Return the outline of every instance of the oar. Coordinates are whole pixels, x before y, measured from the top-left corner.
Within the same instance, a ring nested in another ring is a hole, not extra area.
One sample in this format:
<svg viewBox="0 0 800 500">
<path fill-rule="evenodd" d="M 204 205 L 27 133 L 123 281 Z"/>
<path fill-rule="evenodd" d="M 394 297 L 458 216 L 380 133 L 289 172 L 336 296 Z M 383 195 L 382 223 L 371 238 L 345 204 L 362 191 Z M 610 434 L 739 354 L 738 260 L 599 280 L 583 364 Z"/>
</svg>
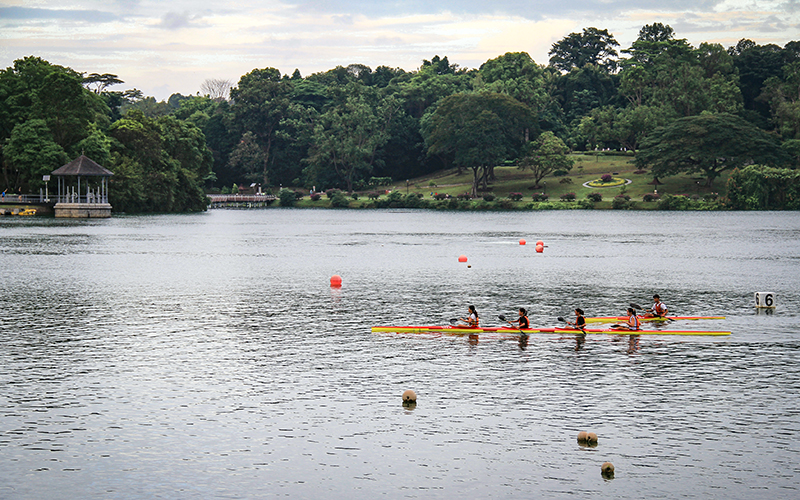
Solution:
<svg viewBox="0 0 800 500">
<path fill-rule="evenodd" d="M 459 324 L 459 320 L 456 318 L 451 318 L 449 321 L 449 323 L 453 326 L 455 326 Z"/>
</svg>

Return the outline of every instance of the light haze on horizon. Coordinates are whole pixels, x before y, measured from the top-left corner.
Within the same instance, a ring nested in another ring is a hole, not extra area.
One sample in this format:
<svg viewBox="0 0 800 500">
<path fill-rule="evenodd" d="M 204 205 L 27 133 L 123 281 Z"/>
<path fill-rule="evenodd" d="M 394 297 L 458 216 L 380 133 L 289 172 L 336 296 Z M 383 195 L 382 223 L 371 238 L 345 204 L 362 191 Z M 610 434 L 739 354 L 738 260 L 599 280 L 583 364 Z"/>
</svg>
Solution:
<svg viewBox="0 0 800 500">
<path fill-rule="evenodd" d="M 632 43 L 643 25 L 658 22 L 672 26 L 678 38 L 686 38 L 694 47 L 705 41 L 729 47 L 742 38 L 782 46 L 789 41 L 800 39 L 800 0 L 718 0 L 636 1 L 568 0 L 557 2 L 502 0 L 491 2 L 443 0 L 435 3 L 415 0 L 364 1 L 244 0 L 231 5 L 203 0 L 158 2 L 150 0 L 75 0 L 67 6 L 56 0 L 25 1 L 0 0 L 0 68 L 10 67 L 14 60 L 33 55 L 84 73 L 113 73 L 126 82 L 110 90 L 137 89 L 162 101 L 174 93 L 195 94 L 205 79 L 228 79 L 235 85 L 241 76 L 256 68 L 274 67 L 289 75 L 297 68 L 303 76 L 358 62 L 374 68 L 380 65 L 416 70 L 423 60 L 439 55 L 462 67 L 477 68 L 487 60 L 509 52 L 527 51 L 538 64 L 547 64 L 552 43 L 590 26 L 609 30 L 624 49 Z"/>
</svg>

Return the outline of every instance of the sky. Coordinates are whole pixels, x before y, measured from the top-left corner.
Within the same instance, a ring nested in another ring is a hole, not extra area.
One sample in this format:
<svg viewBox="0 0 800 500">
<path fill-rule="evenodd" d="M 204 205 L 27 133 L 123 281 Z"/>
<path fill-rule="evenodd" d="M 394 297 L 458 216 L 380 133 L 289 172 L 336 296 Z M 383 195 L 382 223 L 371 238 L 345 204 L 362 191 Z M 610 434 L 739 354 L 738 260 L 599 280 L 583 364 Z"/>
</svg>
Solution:
<svg viewBox="0 0 800 500">
<path fill-rule="evenodd" d="M 303 76 L 354 63 L 375 67 L 382 65 L 416 71 L 424 60 L 439 55 L 464 68 L 478 68 L 485 61 L 508 52 L 526 51 L 538 64 L 547 64 L 551 45 L 573 32 L 589 27 L 608 29 L 624 49 L 631 45 L 643 25 L 658 22 L 672 26 L 678 38 L 686 38 L 694 47 L 705 41 L 729 46 L 746 37 L 760 44 L 773 43 L 783 47 L 790 40 L 800 40 L 800 0 L 571 0 L 549 1 L 527 0 L 388 0 L 378 1 L 356 0 L 241 0 L 234 2 L 199 0 L 0 0 L 0 68 L 10 67 L 15 60 L 32 55 L 83 73 L 114 73 L 125 82 L 109 90 L 137 89 L 162 101 L 174 93 L 195 94 L 206 79 L 230 80 L 235 86 L 241 76 L 257 68 L 273 67 L 288 75 L 298 68 Z"/>
</svg>

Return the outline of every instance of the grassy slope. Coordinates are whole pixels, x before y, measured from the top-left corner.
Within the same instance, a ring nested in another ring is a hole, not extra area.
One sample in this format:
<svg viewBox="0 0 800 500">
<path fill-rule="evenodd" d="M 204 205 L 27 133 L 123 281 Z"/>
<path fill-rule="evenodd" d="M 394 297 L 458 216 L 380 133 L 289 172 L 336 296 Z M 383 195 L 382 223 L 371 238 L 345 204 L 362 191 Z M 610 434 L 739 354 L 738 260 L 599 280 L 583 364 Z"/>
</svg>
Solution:
<svg viewBox="0 0 800 500">
<path fill-rule="evenodd" d="M 564 177 L 547 176 L 543 181 L 546 185 L 544 190 L 549 196 L 550 201 L 558 201 L 562 193 L 575 192 L 578 200 L 584 199 L 589 192 L 600 192 L 603 196 L 603 201 L 597 204 L 595 208 L 611 208 L 611 199 L 622 191 L 622 187 L 598 188 L 584 188 L 583 183 L 597 179 L 605 173 L 633 181 L 624 188 L 625 192 L 636 203 L 635 208 L 642 209 L 655 208 L 655 203 L 642 203 L 642 195 L 650 193 L 657 187 L 659 194 L 681 194 L 688 195 L 715 192 L 724 195 L 728 172 L 717 178 L 712 188 L 705 188 L 703 179 L 683 175 L 659 179 L 663 184 L 655 186 L 649 183 L 654 179 L 650 173 L 634 174 L 635 168 L 632 157 L 618 156 L 602 156 L 574 154 L 575 163 L 568 177 L 572 183 L 561 183 Z M 449 169 L 425 177 L 409 180 L 408 185 L 402 181 L 386 187 L 390 190 L 399 190 L 403 193 L 422 193 L 425 198 L 430 198 L 431 192 L 449 194 L 454 196 L 471 191 L 472 169 L 456 176 L 456 169 Z M 497 198 L 505 198 L 512 192 L 521 192 L 524 196 L 523 202 L 527 203 L 531 202 L 531 195 L 542 190 L 531 190 L 534 183 L 529 170 L 524 171 L 514 167 L 495 167 L 496 180 L 490 184 L 491 191 Z M 301 206 L 327 206 L 327 200 L 324 196 L 320 202 L 312 202 L 306 198 L 297 205 Z M 429 185 L 433 182 L 435 187 Z"/>
</svg>

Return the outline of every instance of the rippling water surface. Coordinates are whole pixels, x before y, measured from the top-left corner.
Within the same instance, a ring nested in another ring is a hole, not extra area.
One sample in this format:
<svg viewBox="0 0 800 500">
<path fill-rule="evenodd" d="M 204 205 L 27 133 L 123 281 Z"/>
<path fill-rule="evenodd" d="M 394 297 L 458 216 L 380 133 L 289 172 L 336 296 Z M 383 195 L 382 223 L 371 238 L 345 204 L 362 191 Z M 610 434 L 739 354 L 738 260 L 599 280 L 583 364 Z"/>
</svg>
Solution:
<svg viewBox="0 0 800 500">
<path fill-rule="evenodd" d="M 798 498 L 800 490 L 800 217 L 795 213 L 663 213 L 570 211 L 511 213 L 457 213 L 425 211 L 351 211 L 270 209 L 77 221 L 1 217 L 0 221 L 0 498 L 375 498 Z M 465 338 L 369 333 L 373 324 L 443 324 L 475 303 L 485 326 L 525 305 L 535 326 L 554 326 L 576 306 L 593 315 L 621 314 L 631 301 L 646 305 L 657 291 L 676 315 L 727 315 L 726 321 L 684 322 L 674 327 L 733 330 L 731 337 L 591 336 L 580 345 L 573 336 L 533 335 L 525 345 L 514 338 L 483 338 L 473 345 Z M 775 292 L 778 306 L 773 314 L 758 314 L 753 306 L 756 291 Z M 575 440 L 581 430 L 597 432 L 600 445 L 583 449 Z M 416 409 L 403 408 L 400 396 L 408 388 L 420 397 Z M 608 460 L 617 467 L 614 480 L 601 478 L 600 465 Z M 340 290 L 328 286 L 333 273 L 344 277 Z M 532 243 L 541 238 L 548 246 L 538 255 Z M 470 267 L 456 261 L 464 253 Z"/>
</svg>

